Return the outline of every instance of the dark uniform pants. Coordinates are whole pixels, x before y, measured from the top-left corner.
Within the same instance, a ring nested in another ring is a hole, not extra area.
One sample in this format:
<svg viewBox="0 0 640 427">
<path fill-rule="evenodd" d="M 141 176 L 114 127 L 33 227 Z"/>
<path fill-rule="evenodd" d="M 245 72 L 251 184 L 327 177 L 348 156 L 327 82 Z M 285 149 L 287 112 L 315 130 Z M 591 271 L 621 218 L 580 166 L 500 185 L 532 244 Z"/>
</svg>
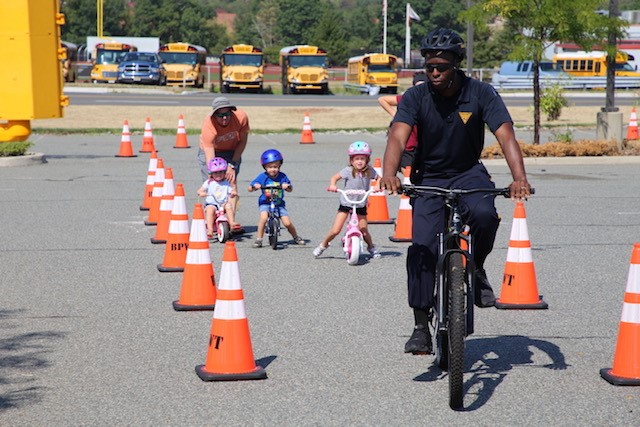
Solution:
<svg viewBox="0 0 640 427">
<path fill-rule="evenodd" d="M 435 271 L 438 253 L 438 233 L 442 232 L 446 221 L 444 199 L 439 196 L 420 196 L 411 200 L 412 208 L 412 245 L 408 248 L 407 263 L 408 285 L 408 301 L 410 307 L 426 310 L 434 306 L 433 294 L 435 281 Z M 462 196 L 461 209 L 464 223 L 470 226 L 472 238 L 474 260 L 477 268 L 482 268 L 486 258 L 492 250 L 499 222 L 494 202 L 495 196 L 480 193 Z M 419 185 L 466 189 L 495 187 L 484 165 L 480 163 L 454 178 L 435 178 L 423 179 Z"/>
</svg>

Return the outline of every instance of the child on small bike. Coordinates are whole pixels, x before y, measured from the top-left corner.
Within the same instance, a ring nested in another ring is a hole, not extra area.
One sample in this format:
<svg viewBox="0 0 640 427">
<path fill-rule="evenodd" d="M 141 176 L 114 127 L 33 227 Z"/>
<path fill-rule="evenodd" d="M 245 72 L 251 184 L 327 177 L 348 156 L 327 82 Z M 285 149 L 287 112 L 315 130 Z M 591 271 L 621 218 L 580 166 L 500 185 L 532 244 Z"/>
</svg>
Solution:
<svg viewBox="0 0 640 427">
<path fill-rule="evenodd" d="M 262 189 L 262 193 L 258 200 L 260 214 L 257 231 L 257 237 L 253 245 L 254 248 L 260 248 L 262 245 L 265 227 L 269 214 L 271 199 L 273 197 L 277 198 L 276 205 L 280 219 L 293 238 L 295 243 L 299 245 L 305 245 L 306 241 L 298 235 L 295 227 L 291 221 L 289 214 L 285 206 L 284 195 L 283 191 L 292 192 L 292 186 L 288 177 L 280 169 L 283 162 L 283 156 L 278 150 L 270 149 L 261 154 L 260 161 L 265 171 L 257 176 L 250 184 L 248 191 L 260 190 L 262 187 L 273 186 L 281 187 L 281 190 L 271 189 Z"/>
<path fill-rule="evenodd" d="M 208 165 L 209 177 L 196 192 L 199 197 L 205 197 L 205 206 L 204 210 L 207 233 L 208 238 L 212 238 L 214 234 L 215 226 L 214 222 L 216 213 L 219 208 L 223 208 L 227 216 L 231 228 L 235 225 L 235 221 L 233 207 L 229 200 L 237 195 L 236 191 L 225 177 L 228 165 L 226 160 L 219 157 L 212 158 Z"/>
<path fill-rule="evenodd" d="M 344 190 L 361 190 L 366 191 L 370 189 L 371 180 L 378 177 L 377 173 L 369 164 L 370 158 L 372 151 L 370 147 L 366 142 L 360 141 L 356 141 L 349 146 L 348 151 L 350 165 L 344 168 L 331 177 L 328 191 L 336 191 L 336 184 L 340 179 L 344 179 Z M 317 258 L 329 247 L 330 243 L 341 231 L 352 209 L 351 205 L 341 195 L 340 204 L 333 225 L 324 239 L 313 251 L 313 255 Z M 356 207 L 356 211 L 358 218 L 360 231 L 362 232 L 364 240 L 367 244 L 369 252 L 373 258 L 380 258 L 381 254 L 373 243 L 372 238 L 368 230 L 366 200 Z"/>
</svg>

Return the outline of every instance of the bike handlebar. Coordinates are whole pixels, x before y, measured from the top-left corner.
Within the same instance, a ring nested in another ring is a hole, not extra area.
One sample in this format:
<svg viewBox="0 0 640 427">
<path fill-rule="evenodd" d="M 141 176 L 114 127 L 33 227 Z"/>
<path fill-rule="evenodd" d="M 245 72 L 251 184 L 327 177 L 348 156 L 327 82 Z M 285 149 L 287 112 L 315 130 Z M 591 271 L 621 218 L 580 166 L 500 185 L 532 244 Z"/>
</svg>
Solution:
<svg viewBox="0 0 640 427">
<path fill-rule="evenodd" d="M 376 191 L 372 187 L 368 190 L 343 190 L 339 188 L 335 190 L 345 197 L 346 201 L 352 204 L 359 204 L 364 202 L 368 197 L 372 193 Z M 351 199 L 349 195 L 362 195 L 362 198 L 358 200 Z"/>
<path fill-rule="evenodd" d="M 443 196 L 452 195 L 462 195 L 476 193 L 483 193 L 496 195 L 501 195 L 506 198 L 510 198 L 510 191 L 509 187 L 501 188 L 480 188 L 470 189 L 450 188 L 446 188 L 430 186 L 422 186 L 410 184 L 404 184 L 402 187 L 402 191 L 405 195 L 412 196 L 416 196 L 422 194 L 430 194 Z M 530 188 L 530 194 L 535 194 L 535 188 Z"/>
</svg>

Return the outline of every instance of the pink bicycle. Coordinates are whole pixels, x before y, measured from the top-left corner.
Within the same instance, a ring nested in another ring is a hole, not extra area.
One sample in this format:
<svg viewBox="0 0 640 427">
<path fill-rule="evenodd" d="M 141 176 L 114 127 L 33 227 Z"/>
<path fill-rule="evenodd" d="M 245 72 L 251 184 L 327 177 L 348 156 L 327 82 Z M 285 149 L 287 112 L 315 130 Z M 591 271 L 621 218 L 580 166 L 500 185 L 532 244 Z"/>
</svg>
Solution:
<svg viewBox="0 0 640 427">
<path fill-rule="evenodd" d="M 375 191 L 374 189 L 364 190 L 348 190 L 336 189 L 339 193 L 343 195 L 345 199 L 351 206 L 351 212 L 348 220 L 345 234 L 342 239 L 343 245 L 343 249 L 345 253 L 347 261 L 349 265 L 358 265 L 360 256 L 363 250 L 363 235 L 359 227 L 358 217 L 356 211 L 356 206 L 365 202 L 370 194 Z M 358 199 L 353 199 L 349 196 L 362 196 Z"/>
<path fill-rule="evenodd" d="M 223 243 L 230 239 L 231 234 L 229 222 L 225 211 L 223 207 L 217 207 L 215 214 L 215 227 L 217 235 L 217 240 L 221 243 Z"/>
</svg>

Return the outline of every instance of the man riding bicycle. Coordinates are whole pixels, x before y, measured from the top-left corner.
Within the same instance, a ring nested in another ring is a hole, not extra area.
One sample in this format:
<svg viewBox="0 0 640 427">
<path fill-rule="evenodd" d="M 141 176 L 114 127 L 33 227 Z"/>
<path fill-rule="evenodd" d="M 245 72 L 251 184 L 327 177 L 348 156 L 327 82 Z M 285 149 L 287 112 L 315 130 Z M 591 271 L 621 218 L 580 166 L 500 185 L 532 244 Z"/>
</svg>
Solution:
<svg viewBox="0 0 640 427">
<path fill-rule="evenodd" d="M 463 39 L 453 30 L 440 28 L 429 33 L 421 42 L 421 53 L 424 57 L 428 83 L 407 89 L 401 100 L 389 133 L 383 163 L 383 174 L 380 187 L 394 193 L 400 189 L 400 181 L 396 175 L 404 148 L 414 125 L 418 127 L 418 143 L 412 167 L 411 180 L 412 184 L 452 188 L 492 188 L 494 185 L 486 169 L 479 159 L 484 145 L 485 124 L 489 127 L 501 146 L 513 178 L 510 188 L 511 198 L 524 200 L 530 195 L 531 187 L 527 180 L 522 154 L 516 140 L 511 117 L 502 99 L 491 85 L 467 77 L 459 68 L 465 53 Z M 445 206 L 442 198 L 437 196 L 412 198 L 412 242 L 407 255 L 408 301 L 414 312 L 415 326 L 412 334 L 405 346 L 405 353 L 432 354 L 432 341 L 428 326 L 433 301 L 436 263 L 438 255 L 438 235 L 445 221 Z M 493 247 L 499 221 L 493 198 L 477 193 L 464 195 L 462 212 L 474 238 L 475 283 L 475 304 L 480 307 L 494 306 L 495 297 L 483 267 L 485 260 Z"/>
</svg>

